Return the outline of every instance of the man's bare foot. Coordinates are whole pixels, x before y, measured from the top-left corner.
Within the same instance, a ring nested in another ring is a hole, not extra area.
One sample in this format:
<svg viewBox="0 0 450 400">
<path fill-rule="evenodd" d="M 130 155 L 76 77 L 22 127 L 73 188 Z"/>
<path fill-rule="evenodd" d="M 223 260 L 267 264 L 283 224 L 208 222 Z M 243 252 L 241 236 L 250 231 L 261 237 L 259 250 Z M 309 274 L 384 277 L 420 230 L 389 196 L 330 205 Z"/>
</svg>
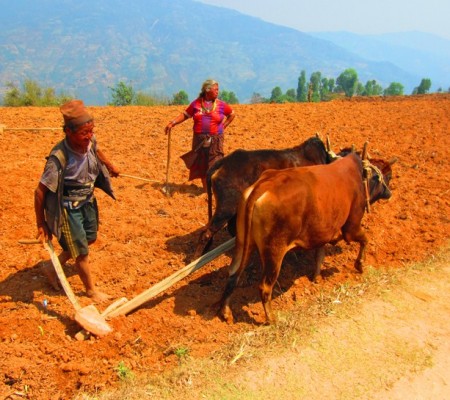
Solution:
<svg viewBox="0 0 450 400">
<path fill-rule="evenodd" d="M 48 261 L 42 263 L 42 270 L 45 275 L 49 281 L 54 290 L 59 290 L 61 289 L 59 283 L 59 281 L 55 270 L 54 269 L 52 264 Z"/>
<path fill-rule="evenodd" d="M 86 293 L 88 297 L 89 297 L 94 301 L 97 303 L 101 303 L 111 299 L 111 296 L 97 290 L 88 290 Z"/>
</svg>

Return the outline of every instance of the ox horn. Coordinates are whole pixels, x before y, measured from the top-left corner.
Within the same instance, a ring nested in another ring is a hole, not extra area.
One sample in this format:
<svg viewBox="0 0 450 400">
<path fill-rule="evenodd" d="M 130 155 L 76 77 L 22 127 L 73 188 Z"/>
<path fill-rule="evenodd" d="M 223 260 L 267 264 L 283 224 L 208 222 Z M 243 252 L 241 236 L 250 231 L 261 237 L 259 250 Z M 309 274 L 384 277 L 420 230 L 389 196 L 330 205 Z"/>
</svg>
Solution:
<svg viewBox="0 0 450 400">
<path fill-rule="evenodd" d="M 368 159 L 367 158 L 368 154 L 367 150 L 368 142 L 367 140 L 364 144 L 362 154 L 362 158 L 361 156 L 362 160 Z"/>
<path fill-rule="evenodd" d="M 326 148 L 329 153 L 331 150 L 331 144 L 329 135 L 327 133 L 326 138 Z"/>
<path fill-rule="evenodd" d="M 389 165 L 392 165 L 398 161 L 398 158 L 396 157 L 392 157 L 388 162 Z"/>
<path fill-rule="evenodd" d="M 353 143 L 351 146 L 351 152 L 354 153 L 356 152 L 355 147 L 355 146 Z"/>
</svg>

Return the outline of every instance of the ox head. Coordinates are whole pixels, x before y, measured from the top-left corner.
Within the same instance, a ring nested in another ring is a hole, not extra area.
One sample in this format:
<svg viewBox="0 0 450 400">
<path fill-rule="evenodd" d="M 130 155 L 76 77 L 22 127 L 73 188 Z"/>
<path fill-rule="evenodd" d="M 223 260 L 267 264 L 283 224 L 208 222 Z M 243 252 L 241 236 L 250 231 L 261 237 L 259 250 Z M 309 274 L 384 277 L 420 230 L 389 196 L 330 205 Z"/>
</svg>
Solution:
<svg viewBox="0 0 450 400">
<path fill-rule="evenodd" d="M 368 181 L 369 201 L 371 204 L 381 199 L 389 199 L 392 195 L 389 185 L 390 180 L 392 177 L 392 165 L 397 161 L 396 157 L 388 161 L 377 159 L 372 159 L 369 161 L 367 153 L 367 143 L 366 141 L 362 152 L 362 156 L 364 172 L 364 179 Z"/>
</svg>

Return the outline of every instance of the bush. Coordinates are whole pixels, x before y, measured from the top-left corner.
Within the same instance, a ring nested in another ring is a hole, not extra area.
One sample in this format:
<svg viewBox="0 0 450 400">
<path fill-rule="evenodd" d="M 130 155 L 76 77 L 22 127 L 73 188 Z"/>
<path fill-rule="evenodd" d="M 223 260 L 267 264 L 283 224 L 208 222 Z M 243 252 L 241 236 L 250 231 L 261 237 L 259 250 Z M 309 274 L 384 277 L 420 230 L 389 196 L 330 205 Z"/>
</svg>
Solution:
<svg viewBox="0 0 450 400">
<path fill-rule="evenodd" d="M 3 102 L 4 106 L 12 107 L 35 106 L 58 106 L 72 99 L 72 97 L 65 94 L 57 95 L 53 88 L 43 88 L 35 81 L 28 79 L 23 82 L 22 90 L 13 83 L 9 81 L 6 85 L 7 89 Z"/>
</svg>

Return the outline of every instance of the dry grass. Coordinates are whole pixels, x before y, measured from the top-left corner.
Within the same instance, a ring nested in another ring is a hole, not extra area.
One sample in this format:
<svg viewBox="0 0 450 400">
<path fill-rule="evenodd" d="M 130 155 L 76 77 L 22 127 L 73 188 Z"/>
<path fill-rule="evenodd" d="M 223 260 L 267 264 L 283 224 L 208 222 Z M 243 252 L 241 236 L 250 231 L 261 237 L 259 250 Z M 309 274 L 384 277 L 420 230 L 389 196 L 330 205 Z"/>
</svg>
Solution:
<svg viewBox="0 0 450 400">
<path fill-rule="evenodd" d="M 422 303 L 435 299 L 435 294 L 444 290 L 448 293 L 449 280 L 446 268 L 450 259 L 450 247 L 446 247 L 442 253 L 424 263 L 393 270 L 368 269 L 360 283 L 346 283 L 335 287 L 328 291 L 321 290 L 316 297 L 299 302 L 295 310 L 288 313 L 280 312 L 278 326 L 250 327 L 245 333 L 233 337 L 231 343 L 206 359 L 183 357 L 178 368 L 156 377 L 138 376 L 132 381 L 124 381 L 120 389 L 96 396 L 78 395 L 77 400 L 115 400 L 152 398 L 159 399 L 184 399 L 188 398 L 225 399 L 289 398 L 289 393 L 295 393 L 295 398 L 324 398 L 347 399 L 376 398 L 374 394 L 390 388 L 405 374 L 416 374 L 433 365 L 433 345 L 416 337 L 411 333 L 410 316 L 425 314 L 427 305 Z"/>
</svg>

